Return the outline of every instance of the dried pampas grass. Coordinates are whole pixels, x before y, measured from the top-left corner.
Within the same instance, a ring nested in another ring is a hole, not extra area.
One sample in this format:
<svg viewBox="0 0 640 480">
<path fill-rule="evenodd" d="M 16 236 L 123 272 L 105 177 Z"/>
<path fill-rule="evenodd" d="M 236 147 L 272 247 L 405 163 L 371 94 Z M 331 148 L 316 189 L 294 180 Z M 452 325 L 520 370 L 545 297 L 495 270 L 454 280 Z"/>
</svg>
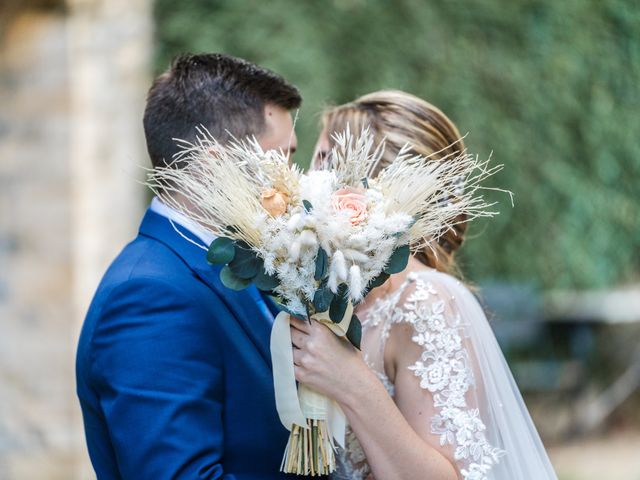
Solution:
<svg viewBox="0 0 640 480">
<path fill-rule="evenodd" d="M 281 152 L 272 151 L 264 152 L 255 139 L 241 142 L 234 141 L 224 146 L 217 142 L 204 127 L 199 127 L 196 143 L 176 140 L 182 148 L 179 154 L 175 156 L 171 164 L 148 171 L 146 185 L 168 206 L 184 214 L 217 237 L 227 237 L 245 242 L 255 248 L 261 245 L 261 234 L 257 220 L 265 213 L 260 200 L 262 192 L 267 188 L 275 188 L 285 193 L 293 200 L 297 198 L 300 173 L 297 167 L 291 167 L 286 156 Z M 185 164 L 182 168 L 175 168 L 175 163 Z"/>
<path fill-rule="evenodd" d="M 503 165 L 490 166 L 490 158 L 483 160 L 465 150 L 457 155 L 452 154 L 434 159 L 438 152 L 426 157 L 409 155 L 410 146 L 405 146 L 392 163 L 381 172 L 375 180 L 375 184 L 387 199 L 386 210 L 388 214 L 402 212 L 413 216 L 415 222 L 408 232 L 408 239 L 413 251 L 418 251 L 431 246 L 432 242 L 461 220 L 467 222 L 479 217 L 492 217 L 500 213 L 491 209 L 497 202 L 487 202 L 482 192 L 486 190 L 494 190 L 509 194 L 512 200 L 512 193 L 506 190 L 481 186 L 483 182 L 489 177 L 502 170 Z"/>
</svg>

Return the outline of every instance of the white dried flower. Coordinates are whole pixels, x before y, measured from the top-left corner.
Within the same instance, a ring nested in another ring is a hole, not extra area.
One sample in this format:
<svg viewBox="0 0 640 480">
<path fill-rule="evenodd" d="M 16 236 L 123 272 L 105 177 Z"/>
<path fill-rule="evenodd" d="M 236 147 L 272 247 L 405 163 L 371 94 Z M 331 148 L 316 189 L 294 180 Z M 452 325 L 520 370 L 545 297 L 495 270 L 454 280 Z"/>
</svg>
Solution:
<svg viewBox="0 0 640 480">
<path fill-rule="evenodd" d="M 294 213 L 290 218 L 287 223 L 287 227 L 289 231 L 293 232 L 300 229 L 301 225 L 302 215 L 299 213 Z"/>
<path fill-rule="evenodd" d="M 292 262 L 296 262 L 299 258 L 300 257 L 301 243 L 299 240 L 295 240 L 290 244 L 289 251 L 289 257 Z"/>
<path fill-rule="evenodd" d="M 355 301 L 361 300 L 364 287 L 363 286 L 361 271 L 359 266 L 354 264 L 350 267 L 349 272 L 349 286 L 350 294 L 351 298 Z"/>
<path fill-rule="evenodd" d="M 359 251 L 350 249 L 344 251 L 344 255 L 346 259 L 347 259 L 351 262 L 356 262 L 365 264 L 369 261 L 370 257 L 367 255 Z"/>
<path fill-rule="evenodd" d="M 328 288 L 334 293 L 337 293 L 338 287 L 337 273 L 336 273 L 335 269 L 330 269 L 329 275 L 327 283 Z"/>
<path fill-rule="evenodd" d="M 337 282 L 341 283 L 347 281 L 347 270 L 346 261 L 343 253 L 338 249 L 333 255 L 331 263 L 331 270 L 335 272 Z"/>
<path fill-rule="evenodd" d="M 306 215 L 304 218 L 304 227 L 310 229 L 315 229 L 317 225 L 317 220 L 315 216 L 311 215 Z"/>
<path fill-rule="evenodd" d="M 313 247 L 317 246 L 318 243 L 316 234 L 313 231 L 309 230 L 304 230 L 301 234 L 299 238 L 300 242 L 303 246 L 309 247 Z"/>
</svg>

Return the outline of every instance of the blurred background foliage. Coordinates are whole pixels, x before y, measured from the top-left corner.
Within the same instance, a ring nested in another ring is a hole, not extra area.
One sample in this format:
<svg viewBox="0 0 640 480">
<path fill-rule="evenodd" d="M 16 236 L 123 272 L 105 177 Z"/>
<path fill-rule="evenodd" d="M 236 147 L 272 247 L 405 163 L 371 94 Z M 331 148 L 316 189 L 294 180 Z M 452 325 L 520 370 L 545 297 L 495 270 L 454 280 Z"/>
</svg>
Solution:
<svg viewBox="0 0 640 480">
<path fill-rule="evenodd" d="M 500 201 L 500 217 L 473 225 L 460 261 L 469 279 L 480 282 L 496 280 L 526 283 L 536 288 L 597 288 L 638 280 L 640 269 L 640 233 L 638 201 L 640 194 L 640 7 L 636 1 L 610 0 L 525 0 L 514 2 L 483 0 L 428 2 L 417 0 L 311 0 L 305 1 L 157 0 L 155 6 L 157 35 L 156 72 L 164 70 L 175 53 L 217 51 L 243 57 L 277 71 L 300 88 L 305 99 L 298 122 L 300 149 L 295 161 L 307 166 L 319 128 L 319 114 L 326 105 L 347 102 L 366 92 L 387 88 L 401 89 L 423 97 L 447 113 L 467 137 L 470 150 L 506 165 L 492 183 L 515 192 L 514 209 L 505 195 L 491 195 Z"/>
</svg>

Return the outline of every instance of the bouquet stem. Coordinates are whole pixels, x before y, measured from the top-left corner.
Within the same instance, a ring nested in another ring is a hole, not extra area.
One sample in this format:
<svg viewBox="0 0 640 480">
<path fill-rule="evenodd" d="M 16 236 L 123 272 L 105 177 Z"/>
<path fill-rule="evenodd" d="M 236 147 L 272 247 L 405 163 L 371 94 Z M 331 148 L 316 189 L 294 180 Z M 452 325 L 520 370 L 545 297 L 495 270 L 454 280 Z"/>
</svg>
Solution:
<svg viewBox="0 0 640 480">
<path fill-rule="evenodd" d="M 307 419 L 307 427 L 294 425 L 286 448 L 281 470 L 286 473 L 315 476 L 327 475 L 335 471 L 335 457 L 333 443 L 328 431 L 326 420 Z"/>
<path fill-rule="evenodd" d="M 328 425 L 327 419 L 328 405 L 330 400 L 326 397 L 303 385 L 299 386 L 299 397 L 303 412 L 307 419 L 305 426 L 293 424 L 286 448 L 281 468 L 282 472 L 302 475 L 318 476 L 332 473 L 336 467 L 333 438 Z"/>
</svg>

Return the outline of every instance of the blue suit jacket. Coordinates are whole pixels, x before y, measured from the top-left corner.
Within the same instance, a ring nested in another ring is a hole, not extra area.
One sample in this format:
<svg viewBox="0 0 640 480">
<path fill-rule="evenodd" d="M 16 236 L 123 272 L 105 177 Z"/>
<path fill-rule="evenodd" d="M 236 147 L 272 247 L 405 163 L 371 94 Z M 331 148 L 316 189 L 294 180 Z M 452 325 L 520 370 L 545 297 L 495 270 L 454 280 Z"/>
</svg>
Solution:
<svg viewBox="0 0 640 480">
<path fill-rule="evenodd" d="M 167 219 L 147 210 L 136 239 L 126 246 L 107 271 L 90 306 L 80 337 L 76 364 L 77 384 L 90 456 L 99 479 L 161 480 L 166 479 L 269 479 L 292 478 L 278 473 L 288 433 L 280 423 L 276 412 L 268 347 L 271 321 L 264 309 L 260 309 L 250 291 L 235 292 L 224 287 L 219 280 L 219 270 L 207 264 L 204 252 L 177 234 Z M 195 240 L 189 232 L 182 230 L 184 234 Z"/>
</svg>

